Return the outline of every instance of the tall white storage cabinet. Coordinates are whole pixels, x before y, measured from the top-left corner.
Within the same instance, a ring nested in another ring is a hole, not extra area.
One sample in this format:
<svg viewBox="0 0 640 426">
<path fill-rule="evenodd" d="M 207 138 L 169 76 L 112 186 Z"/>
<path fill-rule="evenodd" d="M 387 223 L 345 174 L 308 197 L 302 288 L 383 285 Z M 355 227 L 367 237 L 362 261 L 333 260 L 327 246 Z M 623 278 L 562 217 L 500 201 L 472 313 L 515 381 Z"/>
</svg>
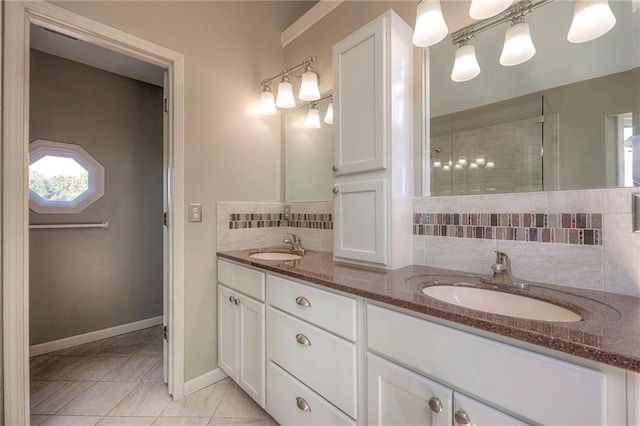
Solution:
<svg viewBox="0 0 640 426">
<path fill-rule="evenodd" d="M 334 111 L 334 258 L 338 260 L 396 269 L 410 264 L 412 257 L 412 239 L 413 155 L 413 64 L 412 28 L 391 10 L 333 46 L 334 87 L 333 91 Z"/>
</svg>

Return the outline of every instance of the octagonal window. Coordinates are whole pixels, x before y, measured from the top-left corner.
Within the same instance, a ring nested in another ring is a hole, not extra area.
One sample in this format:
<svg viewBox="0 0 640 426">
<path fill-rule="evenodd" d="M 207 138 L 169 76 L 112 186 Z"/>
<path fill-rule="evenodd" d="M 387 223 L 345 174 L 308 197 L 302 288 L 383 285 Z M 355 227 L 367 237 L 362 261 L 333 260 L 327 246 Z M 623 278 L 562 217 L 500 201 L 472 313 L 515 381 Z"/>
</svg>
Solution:
<svg viewBox="0 0 640 426">
<path fill-rule="evenodd" d="M 90 155 L 78 145 L 56 142 L 39 139 L 30 144 L 29 186 L 30 196 L 30 208 L 37 213 L 45 213 L 68 214 L 78 213 L 104 195 L 104 168 Z"/>
</svg>

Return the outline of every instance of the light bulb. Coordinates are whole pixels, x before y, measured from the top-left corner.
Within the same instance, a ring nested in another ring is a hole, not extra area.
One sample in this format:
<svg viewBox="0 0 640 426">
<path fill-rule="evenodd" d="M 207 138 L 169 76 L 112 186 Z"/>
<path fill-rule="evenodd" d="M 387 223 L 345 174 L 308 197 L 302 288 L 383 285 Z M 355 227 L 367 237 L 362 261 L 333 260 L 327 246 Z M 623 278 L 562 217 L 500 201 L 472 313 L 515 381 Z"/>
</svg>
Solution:
<svg viewBox="0 0 640 426">
<path fill-rule="evenodd" d="M 502 66 L 514 66 L 525 62 L 535 55 L 536 50 L 531 39 L 529 25 L 525 22 L 519 22 L 512 26 L 506 31 L 503 49 L 499 61 Z"/>
<path fill-rule="evenodd" d="M 443 16 L 439 0 L 423 0 L 417 5 L 416 22 L 413 37 L 413 44 L 419 47 L 429 47 L 443 40 L 449 31 Z"/>
<path fill-rule="evenodd" d="M 333 104 L 331 101 L 328 105 L 326 113 L 325 112 L 324 122 L 331 125 L 333 124 Z"/>
<path fill-rule="evenodd" d="M 321 128 L 319 111 L 317 105 L 317 104 L 313 104 L 309 110 L 305 121 L 305 127 L 310 128 Z"/>
<path fill-rule="evenodd" d="M 312 101 L 320 99 L 320 94 L 318 84 L 318 75 L 314 72 L 308 68 L 302 75 L 301 78 L 301 84 L 298 96 L 299 99 L 308 101 Z"/>
<path fill-rule="evenodd" d="M 479 20 L 487 19 L 496 15 L 502 12 L 508 8 L 513 2 L 513 0 L 472 0 L 469 12 L 469 16 L 474 19 Z"/>
<path fill-rule="evenodd" d="M 577 0 L 574 9 L 574 14 L 567 38 L 571 43 L 580 43 L 589 41 L 597 38 L 608 32 L 616 24 L 616 19 L 610 8 L 607 0 Z"/>
<path fill-rule="evenodd" d="M 261 96 L 259 110 L 260 113 L 266 115 L 273 115 L 277 113 L 276 107 L 274 101 L 274 97 L 272 92 L 269 86 L 264 86 Z"/>
<path fill-rule="evenodd" d="M 480 72 L 480 68 L 476 58 L 474 46 L 467 44 L 463 44 L 455 51 L 455 59 L 451 77 L 452 80 L 456 82 L 462 82 L 470 80 L 476 77 Z"/>
<path fill-rule="evenodd" d="M 280 108 L 291 108 L 295 106 L 295 102 L 293 94 L 292 86 L 287 77 L 283 77 L 282 81 L 278 85 L 278 92 L 275 105 Z"/>
</svg>

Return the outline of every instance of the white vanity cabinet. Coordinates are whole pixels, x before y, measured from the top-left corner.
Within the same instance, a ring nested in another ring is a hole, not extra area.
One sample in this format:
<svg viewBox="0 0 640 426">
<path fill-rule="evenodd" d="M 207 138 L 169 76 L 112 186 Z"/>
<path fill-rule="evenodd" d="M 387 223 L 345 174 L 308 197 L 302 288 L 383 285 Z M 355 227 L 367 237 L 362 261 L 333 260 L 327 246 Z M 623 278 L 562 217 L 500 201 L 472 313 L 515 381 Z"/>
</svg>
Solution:
<svg viewBox="0 0 640 426">
<path fill-rule="evenodd" d="M 626 379 L 624 371 L 602 365 L 587 368 L 459 330 L 378 306 L 369 304 L 367 308 L 367 342 L 368 350 L 409 368 L 455 390 L 453 413 L 464 411 L 474 424 L 520 424 L 501 410 L 529 422 L 550 425 L 626 425 Z M 487 401 L 493 408 L 480 404 L 478 400 Z M 369 406 L 369 412 L 377 409 Z"/>
<path fill-rule="evenodd" d="M 265 274 L 261 272 L 218 259 L 218 361 L 220 368 L 228 374 L 238 385 L 262 407 L 266 407 L 265 390 Z"/>
<path fill-rule="evenodd" d="M 413 61 L 412 28 L 394 12 L 390 10 L 333 46 L 334 87 L 333 92 L 334 114 L 334 257 L 339 260 L 397 269 L 410 263 L 412 256 L 412 215 L 411 206 L 413 194 Z"/>
<path fill-rule="evenodd" d="M 358 417 L 356 335 L 356 300 L 295 281 L 269 274 L 267 278 L 267 334 L 269 338 L 268 353 L 267 410 L 279 424 L 286 425 L 313 424 L 317 425 L 336 424 L 355 424 Z"/>
</svg>

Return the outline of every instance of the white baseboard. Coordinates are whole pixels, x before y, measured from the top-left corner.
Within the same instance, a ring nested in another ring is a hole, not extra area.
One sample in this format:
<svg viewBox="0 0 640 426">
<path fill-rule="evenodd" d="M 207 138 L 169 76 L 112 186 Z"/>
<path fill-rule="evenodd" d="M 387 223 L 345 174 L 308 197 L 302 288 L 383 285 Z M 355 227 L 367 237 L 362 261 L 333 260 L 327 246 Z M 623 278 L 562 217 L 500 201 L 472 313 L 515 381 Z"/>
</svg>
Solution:
<svg viewBox="0 0 640 426">
<path fill-rule="evenodd" d="M 227 377 L 227 375 L 222 369 L 218 368 L 206 373 L 189 381 L 184 383 L 184 395 L 185 397 L 212 384 L 221 380 Z"/>
<path fill-rule="evenodd" d="M 155 326 L 163 324 L 163 316 L 151 318 L 91 332 L 31 346 L 30 349 L 30 357 L 35 356 L 68 348 L 74 346 L 91 342 Z"/>
</svg>

